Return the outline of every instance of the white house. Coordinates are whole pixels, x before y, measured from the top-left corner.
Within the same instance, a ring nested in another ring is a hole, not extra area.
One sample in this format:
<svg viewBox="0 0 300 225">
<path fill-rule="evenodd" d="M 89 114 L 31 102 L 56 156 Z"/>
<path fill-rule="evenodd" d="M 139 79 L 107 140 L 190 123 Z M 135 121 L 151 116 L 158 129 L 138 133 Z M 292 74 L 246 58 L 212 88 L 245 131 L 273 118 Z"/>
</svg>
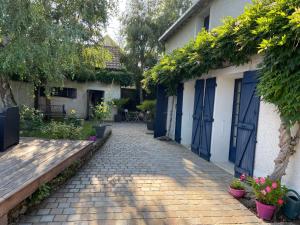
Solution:
<svg viewBox="0 0 300 225">
<path fill-rule="evenodd" d="M 280 119 L 275 106 L 264 102 L 257 96 L 255 90 L 257 82 L 257 75 L 258 65 L 261 60 L 260 56 L 253 56 L 252 61 L 245 65 L 237 67 L 233 66 L 217 70 L 210 71 L 197 79 L 184 81 L 179 88 L 176 96 L 170 96 L 164 99 L 162 90 L 158 90 L 158 102 L 165 102 L 167 106 L 164 110 L 162 106 L 156 110 L 160 113 L 167 111 L 166 121 L 158 121 L 166 127 L 160 127 L 161 133 L 156 133 L 156 136 L 167 135 L 194 152 L 201 157 L 215 164 L 233 174 L 247 173 L 254 176 L 266 176 L 272 172 L 274 165 L 274 160 L 278 153 Z M 195 37 L 202 28 L 211 29 L 222 24 L 222 20 L 228 16 L 235 17 L 242 14 L 247 4 L 251 4 L 251 0 L 198 0 L 159 38 L 164 44 L 167 53 L 182 46 Z M 300 192 L 300 146 L 297 146 L 297 152 L 293 157 L 289 165 L 286 176 L 282 180 L 287 186 Z"/>
<path fill-rule="evenodd" d="M 33 84 L 19 81 L 11 81 L 12 90 L 16 101 L 19 105 L 25 105 L 38 108 L 46 113 L 51 113 L 52 116 L 59 116 L 62 114 L 70 114 L 71 111 L 75 110 L 78 118 L 88 118 L 90 114 L 90 108 L 102 101 L 108 101 L 121 98 L 121 85 L 115 82 L 109 83 L 105 83 L 98 81 L 90 81 L 80 82 L 68 80 L 63 81 L 63 88 L 61 85 L 53 84 L 50 98 L 46 98 L 43 88 L 39 88 L 35 93 Z M 104 45 L 113 57 L 106 64 L 106 69 L 116 71 L 121 70 L 122 66 L 120 62 L 120 49 L 114 41 L 109 36 L 105 36 L 104 41 Z M 114 115 L 117 112 L 113 112 Z"/>
</svg>

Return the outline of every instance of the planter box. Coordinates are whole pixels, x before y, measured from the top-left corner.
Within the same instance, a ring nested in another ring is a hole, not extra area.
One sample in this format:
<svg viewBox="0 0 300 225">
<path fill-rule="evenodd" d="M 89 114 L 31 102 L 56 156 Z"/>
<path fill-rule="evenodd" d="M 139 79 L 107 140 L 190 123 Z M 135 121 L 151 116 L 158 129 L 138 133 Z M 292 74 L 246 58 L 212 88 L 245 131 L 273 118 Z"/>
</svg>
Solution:
<svg viewBox="0 0 300 225">
<path fill-rule="evenodd" d="M 7 108 L 4 112 L 0 114 L 0 152 L 3 151 L 7 150 L 11 146 L 19 144 L 20 123 L 19 107 L 11 107 L 11 108 Z"/>
<path fill-rule="evenodd" d="M 147 129 L 153 131 L 154 129 L 154 121 L 148 121 L 147 124 Z"/>
<path fill-rule="evenodd" d="M 122 114 L 116 114 L 118 115 L 114 115 L 114 122 L 122 122 Z"/>
</svg>

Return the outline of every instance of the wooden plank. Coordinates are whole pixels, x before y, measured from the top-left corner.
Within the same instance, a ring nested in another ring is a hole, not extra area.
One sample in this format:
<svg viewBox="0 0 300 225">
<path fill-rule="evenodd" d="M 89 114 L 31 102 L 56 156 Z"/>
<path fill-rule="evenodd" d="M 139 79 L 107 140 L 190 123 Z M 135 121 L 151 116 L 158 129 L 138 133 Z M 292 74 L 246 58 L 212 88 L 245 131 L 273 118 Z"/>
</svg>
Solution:
<svg viewBox="0 0 300 225">
<path fill-rule="evenodd" d="M 47 167 L 39 171 L 39 175 L 34 177 L 34 179 L 27 180 L 23 185 L 18 188 L 18 190 L 14 190 L 14 194 L 10 193 L 3 198 L 0 198 L 0 218 L 5 215 L 6 215 L 8 211 L 14 207 L 29 196 L 42 184 L 52 179 L 57 176 L 60 172 L 70 165 L 76 160 L 80 158 L 88 152 L 92 148 L 93 144 L 90 142 L 85 142 L 81 149 L 77 149 L 74 151 L 70 151 L 63 157 L 58 157 L 59 159 L 54 162 L 50 163 Z"/>
<path fill-rule="evenodd" d="M 2 186 L 0 186 L 1 194 L 0 192 L 0 197 L 4 197 L 10 190 L 16 190 L 15 186 L 16 187 L 18 187 L 23 184 L 24 185 L 28 180 L 33 179 L 37 175 L 48 169 L 51 165 L 55 164 L 60 161 L 64 158 L 68 156 L 70 152 L 72 153 L 80 150 L 85 147 L 85 145 L 81 145 L 80 141 L 79 143 L 73 143 L 73 145 L 68 146 L 64 149 L 56 149 L 60 151 L 61 152 L 54 151 L 46 157 L 41 161 L 37 161 L 20 170 L 18 170 L 16 174 L 18 176 L 12 178 L 11 176 L 9 180 L 6 179 L 6 183 Z M 54 159 L 54 161 L 51 160 Z"/>
</svg>

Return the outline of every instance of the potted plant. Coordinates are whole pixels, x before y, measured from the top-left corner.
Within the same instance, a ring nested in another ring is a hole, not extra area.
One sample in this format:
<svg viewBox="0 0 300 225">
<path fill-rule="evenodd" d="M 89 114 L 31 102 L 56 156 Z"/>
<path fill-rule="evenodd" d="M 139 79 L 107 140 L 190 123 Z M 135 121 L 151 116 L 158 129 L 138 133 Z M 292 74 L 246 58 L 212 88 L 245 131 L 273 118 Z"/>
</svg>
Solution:
<svg viewBox="0 0 300 225">
<path fill-rule="evenodd" d="M 96 131 L 96 137 L 99 138 L 103 138 L 107 125 L 103 124 L 104 120 L 108 118 L 110 116 L 111 112 L 111 110 L 109 104 L 106 102 L 101 102 L 101 103 L 95 106 L 93 110 L 93 116 L 96 121 L 97 124 L 94 127 Z"/>
<path fill-rule="evenodd" d="M 114 115 L 114 121 L 117 122 L 121 122 L 123 118 L 122 115 L 122 114 L 124 110 L 124 106 L 128 103 L 129 99 L 127 98 L 122 98 L 120 99 L 113 99 L 112 101 L 112 105 L 117 108 L 117 113 L 118 114 Z"/>
<path fill-rule="evenodd" d="M 229 193 L 234 197 L 238 199 L 244 197 L 244 196 L 246 192 L 245 191 L 245 186 L 242 182 L 242 181 L 238 179 L 234 179 L 231 183 L 229 187 Z"/>
<path fill-rule="evenodd" d="M 150 130 L 154 130 L 154 122 L 155 112 L 156 104 L 156 100 L 144 100 L 142 104 L 137 106 L 137 108 L 145 112 L 146 114 L 145 119 L 146 124 L 147 122 L 147 129 Z"/>
<path fill-rule="evenodd" d="M 283 205 L 284 201 L 283 199 L 287 191 L 286 187 L 281 185 L 281 181 L 273 181 L 267 177 L 268 178 L 262 177 L 258 178 L 254 178 L 250 179 L 254 193 L 256 197 L 256 207 L 258 216 L 262 219 L 267 220 L 271 220 L 277 207 L 281 207 Z"/>
</svg>

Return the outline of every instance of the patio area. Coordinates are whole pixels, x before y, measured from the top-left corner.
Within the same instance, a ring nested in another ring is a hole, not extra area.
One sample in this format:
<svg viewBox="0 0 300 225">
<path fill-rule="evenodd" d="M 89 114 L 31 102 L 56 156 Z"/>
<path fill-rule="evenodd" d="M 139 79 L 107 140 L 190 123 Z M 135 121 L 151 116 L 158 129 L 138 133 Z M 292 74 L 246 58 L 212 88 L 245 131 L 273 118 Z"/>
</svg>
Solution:
<svg viewBox="0 0 300 225">
<path fill-rule="evenodd" d="M 60 189 L 53 194 L 40 205 L 38 209 L 24 216 L 19 224 L 25 225 L 72 225 L 76 225 L 137 224 L 174 224 L 178 225 L 197 224 L 260 224 L 264 222 L 259 219 L 238 201 L 227 193 L 227 188 L 232 176 L 216 166 L 201 159 L 192 152 L 173 142 L 164 142 L 153 139 L 152 135 L 147 135 L 144 124 L 113 124 L 113 134 L 106 144 L 93 157 L 83 168 Z"/>
</svg>

